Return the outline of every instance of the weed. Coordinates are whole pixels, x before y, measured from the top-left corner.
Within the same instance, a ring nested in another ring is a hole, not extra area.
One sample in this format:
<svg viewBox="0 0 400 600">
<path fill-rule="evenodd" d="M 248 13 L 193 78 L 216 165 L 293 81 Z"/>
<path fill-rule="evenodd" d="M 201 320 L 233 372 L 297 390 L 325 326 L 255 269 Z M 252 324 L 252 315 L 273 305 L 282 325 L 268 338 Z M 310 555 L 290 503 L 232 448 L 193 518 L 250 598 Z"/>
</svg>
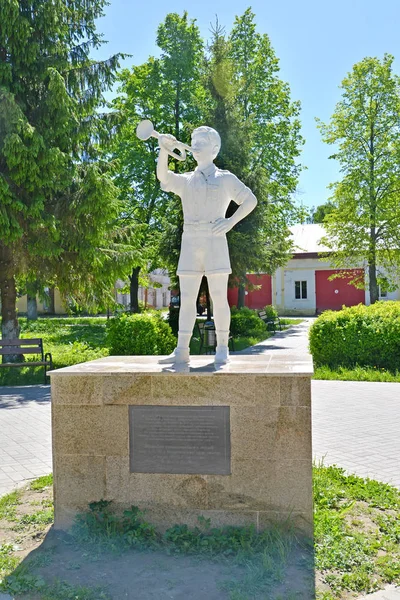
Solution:
<svg viewBox="0 0 400 600">
<path fill-rule="evenodd" d="M 15 520 L 16 516 L 16 508 L 20 502 L 20 498 L 21 494 L 20 490 L 16 490 L 0 498 L 0 519 L 5 519 L 9 521 Z"/>
<path fill-rule="evenodd" d="M 26 526 L 32 525 L 39 526 L 45 526 L 52 523 L 54 519 L 54 512 L 53 508 L 45 508 L 47 509 L 37 511 L 37 512 L 30 514 L 26 514 L 16 521 L 16 523 L 13 527 L 13 530 L 20 531 L 26 528 Z"/>
<path fill-rule="evenodd" d="M 18 563 L 18 559 L 13 555 L 14 550 L 14 546 L 10 544 L 0 545 L 0 590 L 1 588 L 1 580 L 6 574 L 10 572 L 15 568 Z"/>
<path fill-rule="evenodd" d="M 65 582 L 60 581 L 46 587 L 42 592 L 41 599 L 42 600 L 112 600 L 111 596 L 103 589 L 101 587 L 91 588 L 80 586 L 73 586 Z"/>
<path fill-rule="evenodd" d="M 35 480 L 31 482 L 30 487 L 31 490 L 38 491 L 42 491 L 48 487 L 52 486 L 53 484 L 53 476 L 54 475 L 50 474 L 45 476 L 40 477 Z"/>
</svg>

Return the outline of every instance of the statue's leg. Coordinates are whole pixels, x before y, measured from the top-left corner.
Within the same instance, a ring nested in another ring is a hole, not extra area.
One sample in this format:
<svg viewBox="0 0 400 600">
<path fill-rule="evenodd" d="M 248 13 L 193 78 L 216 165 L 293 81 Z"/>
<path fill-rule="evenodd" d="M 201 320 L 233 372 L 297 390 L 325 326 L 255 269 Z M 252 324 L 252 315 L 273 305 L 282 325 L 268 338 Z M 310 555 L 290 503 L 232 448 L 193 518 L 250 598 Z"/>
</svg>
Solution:
<svg viewBox="0 0 400 600">
<path fill-rule="evenodd" d="M 185 349 L 189 353 L 189 345 L 196 319 L 197 310 L 196 303 L 198 293 L 203 274 L 197 274 L 193 275 L 179 275 L 180 287 L 180 306 L 179 321 L 178 342 L 177 349 Z"/>
<path fill-rule="evenodd" d="M 228 346 L 230 322 L 231 317 L 229 304 L 227 298 L 227 289 L 229 274 L 213 274 L 207 276 L 210 294 L 213 302 L 213 309 L 217 340 L 217 346 L 215 358 L 215 363 L 222 364 L 228 362 L 229 358 Z"/>
<path fill-rule="evenodd" d="M 195 274 L 193 275 L 179 275 L 180 285 L 180 305 L 179 320 L 178 343 L 172 355 L 160 360 L 161 363 L 189 363 L 189 346 L 196 318 L 197 310 L 196 304 L 197 296 L 203 274 Z"/>
</svg>

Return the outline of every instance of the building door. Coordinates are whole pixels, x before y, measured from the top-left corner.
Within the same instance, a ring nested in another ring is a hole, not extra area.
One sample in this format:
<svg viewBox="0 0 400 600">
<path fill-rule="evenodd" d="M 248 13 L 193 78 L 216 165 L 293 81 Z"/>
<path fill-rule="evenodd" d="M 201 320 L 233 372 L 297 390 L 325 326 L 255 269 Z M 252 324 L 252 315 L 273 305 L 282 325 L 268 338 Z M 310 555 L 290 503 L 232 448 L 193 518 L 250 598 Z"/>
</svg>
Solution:
<svg viewBox="0 0 400 600">
<path fill-rule="evenodd" d="M 345 270 L 350 275 L 344 278 L 340 277 L 329 281 L 330 276 L 341 271 L 337 270 L 319 270 L 315 271 L 316 296 L 316 311 L 319 313 L 325 310 L 340 310 L 343 305 L 348 306 L 352 306 L 361 303 L 365 303 L 365 290 L 356 288 L 348 282 L 356 275 L 364 281 L 364 274 L 363 270 L 357 269 Z"/>
</svg>

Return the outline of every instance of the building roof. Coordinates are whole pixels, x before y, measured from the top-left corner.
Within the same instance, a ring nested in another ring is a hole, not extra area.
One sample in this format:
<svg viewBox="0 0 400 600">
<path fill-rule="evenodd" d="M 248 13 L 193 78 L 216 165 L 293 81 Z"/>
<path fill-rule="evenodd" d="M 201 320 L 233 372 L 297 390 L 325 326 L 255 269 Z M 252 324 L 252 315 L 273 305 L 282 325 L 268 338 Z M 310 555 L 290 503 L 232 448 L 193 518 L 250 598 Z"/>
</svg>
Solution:
<svg viewBox="0 0 400 600">
<path fill-rule="evenodd" d="M 320 243 L 321 238 L 326 234 L 325 228 L 320 224 L 300 224 L 289 227 L 289 229 L 293 237 L 294 249 L 294 254 L 312 254 L 331 251 L 328 247 Z"/>
</svg>

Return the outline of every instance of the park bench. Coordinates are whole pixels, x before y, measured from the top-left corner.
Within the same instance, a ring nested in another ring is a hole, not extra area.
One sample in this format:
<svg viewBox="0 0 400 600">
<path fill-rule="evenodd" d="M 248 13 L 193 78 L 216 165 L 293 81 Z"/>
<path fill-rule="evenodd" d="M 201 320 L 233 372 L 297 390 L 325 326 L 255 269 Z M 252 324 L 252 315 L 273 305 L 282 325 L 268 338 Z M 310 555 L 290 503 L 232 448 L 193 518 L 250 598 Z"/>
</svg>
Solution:
<svg viewBox="0 0 400 600">
<path fill-rule="evenodd" d="M 258 311 L 258 316 L 263 320 L 267 327 L 267 330 L 276 332 L 277 326 L 281 332 L 282 328 L 280 320 L 278 316 L 268 316 L 266 312 L 267 311 Z"/>
<path fill-rule="evenodd" d="M 30 354 L 40 355 L 41 360 L 14 362 L 0 362 L 0 367 L 19 367 L 44 366 L 44 382 L 47 383 L 47 367 L 53 368 L 52 361 L 52 357 L 51 353 L 44 354 L 43 347 L 43 342 L 41 338 L 33 338 L 29 339 L 0 339 L 0 356 L 11 355 L 15 355 L 22 356 Z"/>
</svg>

